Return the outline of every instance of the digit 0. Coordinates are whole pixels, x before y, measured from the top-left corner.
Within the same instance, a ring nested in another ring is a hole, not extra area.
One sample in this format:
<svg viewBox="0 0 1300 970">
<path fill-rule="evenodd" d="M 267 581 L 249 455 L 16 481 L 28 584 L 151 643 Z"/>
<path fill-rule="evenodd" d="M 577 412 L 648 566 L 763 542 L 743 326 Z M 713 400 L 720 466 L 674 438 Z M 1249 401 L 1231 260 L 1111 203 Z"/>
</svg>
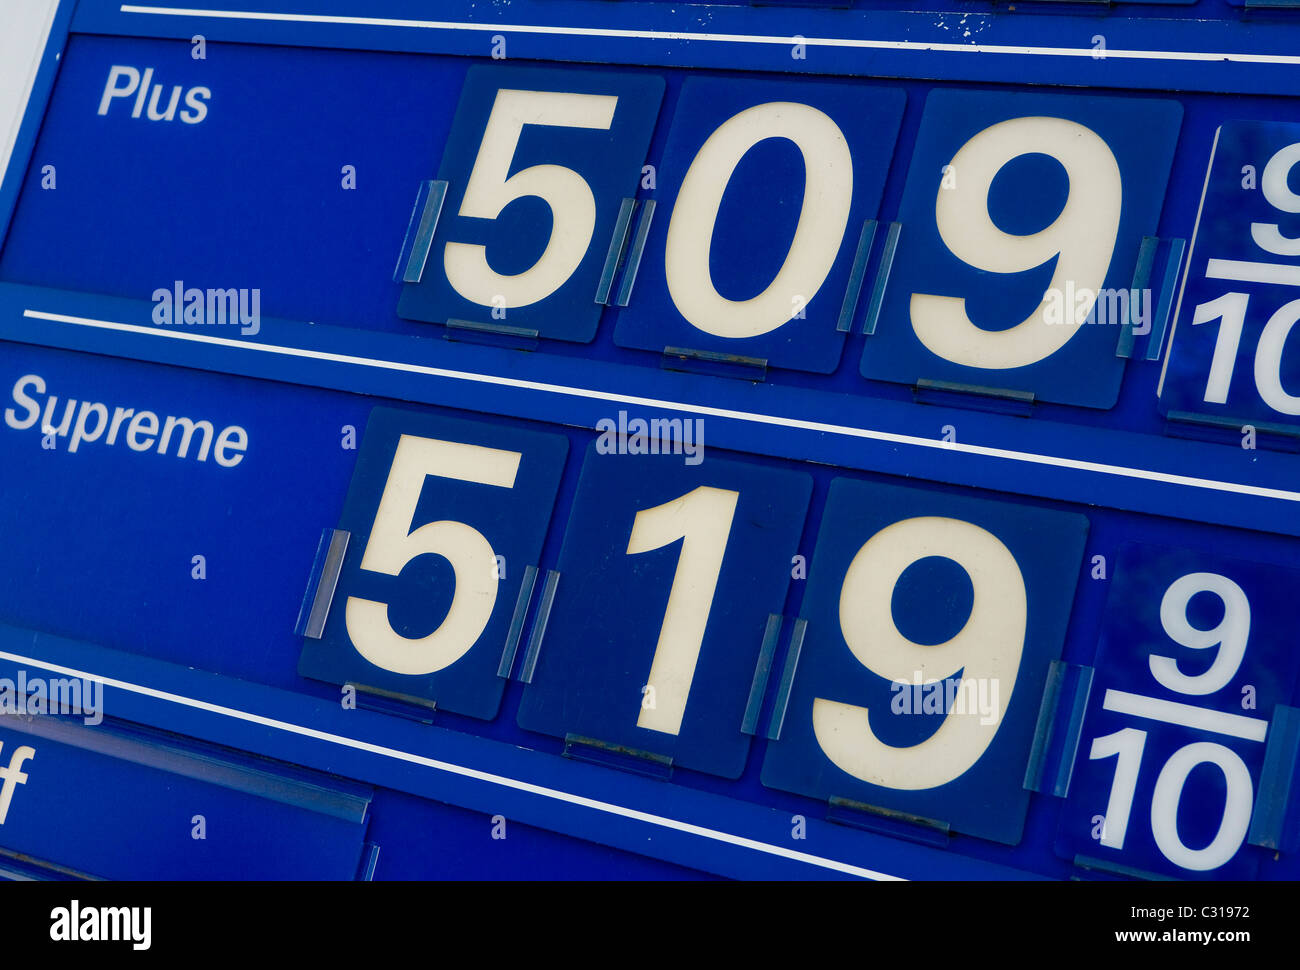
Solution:
<svg viewBox="0 0 1300 970">
<path fill-rule="evenodd" d="M 744 338 L 767 334 L 788 322 L 820 289 L 834 264 L 849 218 L 853 189 L 853 166 L 850 150 L 842 131 L 830 117 L 809 105 L 787 102 L 772 102 L 751 107 L 727 120 L 710 135 L 687 170 L 673 211 L 666 240 L 665 267 L 668 290 L 680 314 L 699 330 L 721 337 Z M 764 291 L 748 300 L 729 300 L 717 292 L 709 270 L 715 225 L 726 188 L 742 158 L 758 143 L 768 138 L 786 138 L 798 147 L 803 157 L 805 182 L 802 205 L 795 234 L 780 271 Z"/>
</svg>

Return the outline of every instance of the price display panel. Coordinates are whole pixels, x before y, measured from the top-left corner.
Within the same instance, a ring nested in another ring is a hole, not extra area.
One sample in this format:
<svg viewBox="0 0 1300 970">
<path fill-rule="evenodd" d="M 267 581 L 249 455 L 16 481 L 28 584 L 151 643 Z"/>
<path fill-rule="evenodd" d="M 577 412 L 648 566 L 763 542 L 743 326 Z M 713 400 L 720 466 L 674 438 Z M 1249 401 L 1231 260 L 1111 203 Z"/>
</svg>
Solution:
<svg viewBox="0 0 1300 970">
<path fill-rule="evenodd" d="M 298 668 L 303 675 L 342 684 L 356 684 L 489 720 L 497 715 L 503 685 L 492 645 L 505 639 L 523 582 L 523 565 L 538 560 L 569 442 L 563 436 L 516 433 L 490 426 L 438 421 L 417 422 L 398 413 L 378 410 L 371 413 L 340 527 L 350 536 L 350 558 L 344 560 L 335 595 L 341 597 L 339 615 L 318 640 L 309 640 Z"/>
<path fill-rule="evenodd" d="M 811 477 L 796 470 L 755 466 L 713 453 L 693 467 L 674 456 L 602 455 L 599 439 L 589 447 L 559 563 L 559 584 L 546 632 L 555 643 L 532 677 L 518 718 L 522 727 L 563 736 L 598 738 L 619 746 L 672 758 L 673 763 L 734 779 L 742 774 L 751 740 L 742 728 L 769 616 L 781 614 L 791 582 L 791 570 L 811 490 Z M 625 650 L 610 651 L 614 642 L 627 642 Z"/>
<path fill-rule="evenodd" d="M 1109 596 L 1070 798 L 1063 816 L 1060 845 L 1088 857 L 1117 860 L 1134 869 L 1189 878 L 1250 878 L 1259 858 L 1240 851 L 1251 835 L 1259 836 L 1264 816 L 1252 826 L 1258 798 L 1271 798 L 1278 764 L 1265 758 L 1267 749 L 1285 731 L 1294 698 L 1297 658 L 1290 648 L 1292 571 L 1169 547 L 1130 544 L 1122 547 L 1115 572 L 1119 580 Z"/>
<path fill-rule="evenodd" d="M 883 85 L 867 89 L 839 84 L 759 84 L 722 79 L 691 78 L 683 87 L 661 163 L 667 175 L 681 175 L 656 195 L 666 209 L 648 235 L 649 259 L 636 303 L 620 316 L 615 337 L 620 345 L 660 352 L 676 347 L 762 360 L 769 366 L 829 373 L 838 366 L 848 325 L 844 299 L 866 224 L 874 224 L 906 97 L 902 89 Z M 757 239 L 770 239 L 775 245 L 754 247 Z"/>
<path fill-rule="evenodd" d="M 1235 427 L 1251 424 L 1294 437 L 1300 402 L 1296 354 L 1287 352 L 1288 338 L 1300 314 L 1300 306 L 1293 289 L 1300 281 L 1297 265 L 1300 197 L 1292 191 L 1294 165 L 1300 158 L 1300 127 L 1289 122 L 1233 120 L 1220 126 L 1211 147 L 1203 197 L 1197 217 L 1193 247 L 1171 351 L 1162 377 L 1161 404 L 1170 418 L 1199 424 Z"/>
<path fill-rule="evenodd" d="M 1290 644 L 1300 548 L 1299 374 L 1291 346 L 1300 277 L 1300 133 L 1291 78 L 1300 26 L 1276 10 L 1266 32 L 1228 7 L 1111 5 L 1099 18 L 1062 7 L 958 17 L 901 3 L 768 6 L 449 1 L 435 22 L 416 0 L 190 8 L 54 1 L 0 165 L 0 876 L 372 879 L 488 877 L 1287 880 L 1300 877 L 1300 669 Z M 128 794 L 93 817 L 60 797 L 75 777 Z"/>
<path fill-rule="evenodd" d="M 1107 305 L 1097 294 L 1128 288 L 1143 236 L 1154 235 L 1182 115 L 1178 102 L 990 93 L 938 90 L 929 95 L 911 161 L 899 219 L 902 230 L 890 299 L 885 303 L 877 339 L 869 340 L 862 359 L 863 376 L 915 385 L 923 379 L 990 387 L 1080 406 L 1108 408 L 1115 404 L 1125 360 L 1116 353 L 1116 331 L 1130 325 L 1130 319 L 1105 319 Z"/>
<path fill-rule="evenodd" d="M 554 339 L 591 341 L 599 321 L 601 305 L 593 298 L 604 270 L 606 254 L 598 244 L 597 230 L 606 231 L 621 211 L 621 199 L 634 197 L 664 88 L 664 78 L 655 75 L 609 74 L 479 66 L 467 74 L 437 175 L 449 188 L 442 204 L 449 210 L 430 246 L 436 265 L 402 276 L 406 284 L 397 312 L 406 318 L 441 323 L 454 319 L 496 318 Z M 550 221 L 550 233 L 539 243 L 537 228 Z"/>
<path fill-rule="evenodd" d="M 780 739 L 770 747 L 762 772 L 766 784 L 828 799 L 839 798 L 937 820 L 987 838 L 1014 844 L 1020 840 L 1028 794 L 1022 782 L 1049 665 L 1058 657 L 1088 527 L 1087 518 L 1018 506 L 1002 507 L 976 500 L 838 479 L 832 482 L 802 614 L 808 623 L 798 679 Z"/>
</svg>

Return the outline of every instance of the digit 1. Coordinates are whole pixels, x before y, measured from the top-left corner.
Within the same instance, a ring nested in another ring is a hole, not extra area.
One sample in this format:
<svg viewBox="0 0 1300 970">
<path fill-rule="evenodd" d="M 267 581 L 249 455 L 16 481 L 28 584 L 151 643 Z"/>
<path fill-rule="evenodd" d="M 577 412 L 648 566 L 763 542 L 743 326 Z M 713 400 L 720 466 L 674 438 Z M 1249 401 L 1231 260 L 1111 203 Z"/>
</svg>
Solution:
<svg viewBox="0 0 1300 970">
<path fill-rule="evenodd" d="M 1112 734 L 1094 739 L 1089 754 L 1089 760 L 1099 760 L 1114 756 L 1118 758 L 1107 806 L 1100 844 L 1111 848 L 1122 849 L 1124 845 L 1147 732 L 1131 728 L 1126 728 Z"/>
<path fill-rule="evenodd" d="M 1222 321 L 1219 327 L 1209 375 L 1203 400 L 1209 403 L 1226 403 L 1239 348 L 1249 297 L 1243 293 L 1227 293 L 1211 301 L 1197 305 L 1192 322 L 1194 326 L 1218 319 Z"/>
<path fill-rule="evenodd" d="M 628 555 L 652 551 L 682 539 L 678 562 L 646 687 L 653 689 L 654 705 L 642 704 L 637 726 L 673 735 L 679 734 L 739 497 L 739 492 L 701 486 L 672 501 L 636 513 L 627 549 Z"/>
</svg>

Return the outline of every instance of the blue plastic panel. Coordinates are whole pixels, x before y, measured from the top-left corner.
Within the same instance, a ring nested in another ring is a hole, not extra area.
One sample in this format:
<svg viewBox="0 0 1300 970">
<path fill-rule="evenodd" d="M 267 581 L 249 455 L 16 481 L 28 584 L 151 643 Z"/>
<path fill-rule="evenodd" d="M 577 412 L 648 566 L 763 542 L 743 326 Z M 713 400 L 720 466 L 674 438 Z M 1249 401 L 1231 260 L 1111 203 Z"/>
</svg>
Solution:
<svg viewBox="0 0 1300 970">
<path fill-rule="evenodd" d="M 1079 864 L 1133 870 L 1188 879 L 1251 878 L 1264 853 L 1244 844 L 1260 785 L 1269 725 L 1276 705 L 1291 702 L 1300 657 L 1292 647 L 1297 619 L 1293 593 L 1300 576 L 1293 570 L 1184 549 L 1129 543 L 1121 548 L 1104 617 L 1093 682 L 1069 796 L 1062 815 L 1058 850 Z"/>
<path fill-rule="evenodd" d="M 927 101 L 898 217 L 902 227 L 899 250 L 879 323 L 861 358 L 865 377 L 912 384 L 925 380 L 1033 394 L 1036 399 L 1103 409 L 1115 405 L 1125 364 L 1114 353 L 1124 319 L 1110 319 L 1084 293 L 1130 287 L 1141 239 L 1156 230 L 1182 115 L 1178 102 L 1084 96 L 935 90 Z M 1059 349 L 1025 348 L 1046 330 L 1062 332 Z M 1006 237 L 1039 237 L 1039 245 Z M 992 231 L 981 237 L 975 230 L 987 223 Z M 1058 221 L 1069 229 L 1051 233 Z"/>
<path fill-rule="evenodd" d="M 1246 423 L 1300 428 L 1300 357 L 1287 350 L 1291 328 L 1300 315 L 1300 221 L 1295 162 L 1300 156 L 1300 123 L 1234 120 L 1221 126 L 1214 142 L 1176 327 L 1161 384 L 1161 408 L 1168 414 L 1238 426 Z"/>
<path fill-rule="evenodd" d="M 85 876 L 114 879 L 354 879 L 360 862 L 371 793 L 362 786 L 333 783 L 325 777 L 266 763 L 256 768 L 212 754 L 186 750 L 153 736 L 102 725 L 102 708 L 94 718 L 10 715 L 0 718 L 0 764 L 17 773 L 6 811 L 0 805 L 0 842 L 6 850 L 61 866 Z"/>
<path fill-rule="evenodd" d="M 619 345 L 662 353 L 668 346 L 761 359 L 770 366 L 828 373 L 838 366 L 846 333 L 837 330 L 863 221 L 875 218 L 906 99 L 902 89 L 823 83 L 690 78 L 683 85 L 661 164 L 662 179 L 644 265 L 638 275 L 634 302 L 620 315 L 615 336 Z M 679 255 L 702 238 L 704 258 Z M 710 237 L 708 215 L 717 204 Z"/>
<path fill-rule="evenodd" d="M 566 437 L 378 408 L 371 415 L 339 526 L 352 535 L 339 579 L 334 606 L 321 640 L 305 639 L 299 669 L 303 675 L 338 684 L 350 683 L 489 720 L 497 715 L 503 684 L 497 673 L 526 566 L 536 564 L 548 526 L 568 446 Z"/>
<path fill-rule="evenodd" d="M 559 563 L 560 580 L 533 681 L 523 696 L 518 719 L 523 728 L 563 736 L 571 734 L 672 759 L 675 765 L 736 779 L 743 772 L 750 741 L 741 728 L 768 615 L 782 613 L 811 489 L 811 479 L 804 473 L 741 461 L 715 453 L 639 455 L 633 450 L 652 443 L 629 437 L 625 454 L 607 453 L 600 439 L 589 447 Z"/>
<path fill-rule="evenodd" d="M 584 342 L 593 338 L 602 309 L 595 298 L 623 197 L 635 196 L 664 88 L 663 78 L 648 74 L 565 71 L 508 66 L 479 66 L 469 71 L 437 174 L 450 185 L 422 281 L 405 285 L 398 311 L 404 318 L 444 323 L 451 318 L 535 331 L 540 336 Z"/>
<path fill-rule="evenodd" d="M 1060 655 L 1088 523 L 1085 517 L 839 478 L 831 486 L 800 616 L 808 621 L 807 640 L 798 659 L 793 691 L 778 741 L 769 747 L 763 766 L 763 784 L 827 800 L 836 797 L 949 825 L 955 830 L 1010 844 L 1019 842 L 1029 798 L 1022 784 L 1049 664 Z"/>
</svg>

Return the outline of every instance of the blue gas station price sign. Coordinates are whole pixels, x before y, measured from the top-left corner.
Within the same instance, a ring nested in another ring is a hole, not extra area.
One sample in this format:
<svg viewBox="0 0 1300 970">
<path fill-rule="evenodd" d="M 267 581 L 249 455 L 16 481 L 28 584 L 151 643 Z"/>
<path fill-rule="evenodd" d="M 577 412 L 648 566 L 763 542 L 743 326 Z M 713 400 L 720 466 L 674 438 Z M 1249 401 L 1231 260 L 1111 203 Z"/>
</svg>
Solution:
<svg viewBox="0 0 1300 970">
<path fill-rule="evenodd" d="M 13 780 L 0 850 L 93 875 L 224 874 L 293 826 L 302 835 L 257 873 L 348 878 L 369 862 L 390 877 L 429 877 L 455 811 L 549 829 L 570 858 L 639 853 L 727 875 L 1296 877 L 1300 808 L 1291 773 L 1300 734 L 1291 615 L 1300 461 L 1269 436 L 1259 451 L 1222 448 L 1188 421 L 1296 430 L 1300 375 L 1288 345 L 1300 311 L 1300 131 L 1283 81 L 1291 34 L 1186 16 L 1179 50 L 1153 44 L 1153 21 L 1114 12 L 1104 38 L 1122 56 L 1058 47 L 1078 13 L 982 14 L 959 39 L 946 15 L 856 3 L 818 10 L 747 6 L 447 1 L 437 20 L 412 20 L 415 0 L 374 0 L 363 24 L 344 0 L 185 11 L 82 0 L 44 61 L 0 194 L 0 615 L 0 681 L 49 663 L 113 683 L 102 728 L 0 719 L 0 770 Z M 151 805 L 113 805 L 113 828 L 168 822 L 190 796 L 263 827 L 181 861 L 182 829 L 147 863 L 87 835 L 76 805 L 41 812 L 49 781 L 76 775 L 136 782 Z M 1162 324 L 1136 359 L 1137 293 Z M 312 791 L 325 773 L 333 815 L 277 797 Z M 1156 364 L 1168 308 L 1176 324 L 1162 378 Z M 1176 292 L 1185 236 L 1193 242 L 1185 289 Z"/>
<path fill-rule="evenodd" d="M 901 224 L 897 257 L 879 322 L 863 353 L 861 369 L 865 377 L 914 385 L 925 380 L 1033 395 L 1033 399 L 1108 409 L 1116 402 L 1125 362 L 1116 353 L 1119 334 L 1129 321 L 1099 319 L 1100 294 L 1130 287 L 1142 239 L 1157 227 L 1183 111 L 1176 101 L 937 89 L 927 99 L 898 219 Z"/>
<path fill-rule="evenodd" d="M 1079 864 L 1194 879 L 1250 878 L 1259 862 L 1259 852 L 1246 845 L 1258 799 L 1278 799 L 1276 788 L 1265 785 L 1265 755 L 1281 706 L 1291 702 L 1300 657 L 1293 648 L 1297 620 L 1295 598 L 1300 572 L 1188 549 L 1127 543 L 1121 549 L 1107 603 L 1083 727 L 1058 839 L 1058 850 Z M 1284 761 L 1295 762 L 1294 749 L 1282 753 Z"/>
<path fill-rule="evenodd" d="M 788 710 L 777 712 L 762 773 L 763 784 L 825 800 L 840 799 L 916 817 L 1009 845 L 1019 841 L 1030 794 L 1022 786 L 1049 665 L 1060 655 L 1089 523 L 1082 515 L 840 478 L 831 484 L 802 610 L 808 633 L 795 665 Z"/>
<path fill-rule="evenodd" d="M 1300 123 L 1234 120 L 1221 125 L 1214 140 L 1179 313 L 1160 387 L 1160 405 L 1170 418 L 1234 425 L 1255 424 L 1295 433 L 1300 426 L 1300 357 L 1289 347 L 1291 332 L 1300 318 L 1300 180 L 1295 163 L 1300 160 Z"/>
<path fill-rule="evenodd" d="M 371 416 L 339 527 L 351 535 L 335 595 L 339 603 L 319 639 L 306 638 L 298 668 L 304 676 L 377 691 L 485 719 L 496 717 L 503 687 L 497 671 L 526 567 L 536 563 L 549 522 L 569 442 L 563 436 L 378 408 Z"/>
</svg>

